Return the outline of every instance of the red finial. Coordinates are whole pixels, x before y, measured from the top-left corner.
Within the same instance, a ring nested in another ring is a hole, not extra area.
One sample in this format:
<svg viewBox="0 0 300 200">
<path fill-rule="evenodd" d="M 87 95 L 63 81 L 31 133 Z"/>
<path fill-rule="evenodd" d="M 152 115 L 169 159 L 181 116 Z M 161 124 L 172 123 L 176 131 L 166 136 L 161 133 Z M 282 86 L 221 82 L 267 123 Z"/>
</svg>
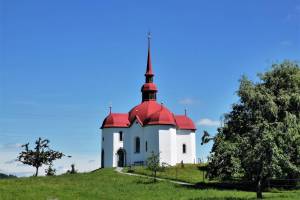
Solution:
<svg viewBox="0 0 300 200">
<path fill-rule="evenodd" d="M 146 76 L 149 75 L 153 76 L 154 75 L 153 73 L 151 61 L 150 48 L 151 33 L 149 31 L 148 33 L 148 52 L 147 65 L 146 74 L 145 74 Z"/>
<path fill-rule="evenodd" d="M 111 115 L 112 110 L 112 106 L 109 106 L 109 111 Z"/>
</svg>

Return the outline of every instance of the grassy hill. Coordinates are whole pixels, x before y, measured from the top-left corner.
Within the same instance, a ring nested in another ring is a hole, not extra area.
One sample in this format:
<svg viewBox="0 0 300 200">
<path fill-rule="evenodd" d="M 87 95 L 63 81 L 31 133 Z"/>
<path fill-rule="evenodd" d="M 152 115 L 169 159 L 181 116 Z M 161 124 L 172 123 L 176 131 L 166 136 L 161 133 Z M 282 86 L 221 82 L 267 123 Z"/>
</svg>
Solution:
<svg viewBox="0 0 300 200">
<path fill-rule="evenodd" d="M 158 177 L 172 180 L 176 180 L 190 183 L 194 184 L 199 182 L 208 181 L 205 177 L 205 173 L 207 173 L 202 169 L 206 169 L 206 165 L 200 164 L 185 164 L 183 168 L 179 165 L 165 168 L 165 170 L 161 172 L 157 172 Z M 151 176 L 152 172 L 146 168 L 142 166 L 135 166 L 130 169 L 132 172 L 138 174 Z M 129 167 L 124 169 L 125 172 L 129 171 Z"/>
<path fill-rule="evenodd" d="M 201 199 L 217 200 L 226 199 L 226 200 L 233 199 L 237 200 L 250 199 L 255 199 L 255 193 L 242 191 L 230 190 L 202 189 L 197 189 L 189 188 L 162 181 L 154 184 L 150 179 L 119 174 L 112 169 L 102 169 L 94 172 L 70 175 L 66 175 L 51 177 L 36 177 L 0 180 L 0 200 L 15 199 L 20 199 L 24 200 L 28 199 L 63 200 L 86 199 L 96 200 L 103 199 L 107 200 L 114 199 L 194 199 L 192 200 Z M 264 193 L 267 199 L 299 199 L 300 191 L 288 191 L 290 192 Z"/>
</svg>

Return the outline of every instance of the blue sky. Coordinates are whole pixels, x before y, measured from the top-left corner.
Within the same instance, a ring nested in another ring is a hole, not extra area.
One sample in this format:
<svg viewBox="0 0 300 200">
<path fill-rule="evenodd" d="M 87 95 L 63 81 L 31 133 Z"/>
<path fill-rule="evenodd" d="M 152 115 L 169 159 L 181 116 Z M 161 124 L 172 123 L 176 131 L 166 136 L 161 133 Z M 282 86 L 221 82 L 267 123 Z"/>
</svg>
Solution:
<svg viewBox="0 0 300 200">
<path fill-rule="evenodd" d="M 74 157 L 56 162 L 55 167 L 62 171 L 69 167 L 69 163 L 76 163 L 80 171 L 87 171 L 99 166 L 100 158 L 100 125 L 108 112 L 108 108 L 111 103 L 115 112 L 127 112 L 141 101 L 140 88 L 143 84 L 146 65 L 147 47 L 146 35 L 149 29 L 152 33 L 152 61 L 155 74 L 155 82 L 159 88 L 158 101 L 162 102 L 175 113 L 180 114 L 187 108 L 188 114 L 198 125 L 197 136 L 197 156 L 203 158 L 207 156 L 212 145 L 200 146 L 200 136 L 205 129 L 214 134 L 220 117 L 230 109 L 232 103 L 238 100 L 235 93 L 238 87 L 238 79 L 244 74 L 256 81 L 256 74 L 270 68 L 271 64 L 285 59 L 300 60 L 300 0 L 214 1 L 66 1 L 26 1 L 0 0 L 0 159 L 0 172 L 13 173 L 20 175 L 30 175 L 32 169 L 13 162 L 22 143 L 32 142 L 39 136 L 49 138 L 54 148 Z"/>
</svg>

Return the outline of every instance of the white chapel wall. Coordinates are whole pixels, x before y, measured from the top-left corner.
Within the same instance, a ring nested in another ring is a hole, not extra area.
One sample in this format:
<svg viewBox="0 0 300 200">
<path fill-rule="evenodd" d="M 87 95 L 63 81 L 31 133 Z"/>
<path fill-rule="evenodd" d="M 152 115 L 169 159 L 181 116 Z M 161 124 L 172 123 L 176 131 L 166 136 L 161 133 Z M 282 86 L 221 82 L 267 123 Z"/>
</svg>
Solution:
<svg viewBox="0 0 300 200">
<path fill-rule="evenodd" d="M 161 124 L 159 131 L 159 142 L 160 162 L 162 163 L 166 163 L 170 165 L 176 165 L 176 157 L 177 159 L 176 152 L 176 129 L 172 126 L 162 126 Z"/>
<path fill-rule="evenodd" d="M 126 133 L 126 129 L 122 128 L 103 128 L 102 131 L 102 136 L 104 139 L 105 140 L 102 139 L 102 149 L 104 149 L 104 167 L 116 167 L 117 165 L 117 152 L 119 149 L 123 147 L 123 143 L 119 138 L 119 132 L 122 131 L 123 133 L 123 142 L 124 140 L 124 136 Z"/>
<path fill-rule="evenodd" d="M 179 163 L 182 161 L 185 163 L 195 163 L 196 161 L 196 157 L 195 138 L 195 132 L 193 132 L 189 130 L 177 130 L 177 135 L 176 133 L 177 141 L 177 163 Z M 183 144 L 187 145 L 186 146 L 186 153 L 183 153 Z"/>
</svg>

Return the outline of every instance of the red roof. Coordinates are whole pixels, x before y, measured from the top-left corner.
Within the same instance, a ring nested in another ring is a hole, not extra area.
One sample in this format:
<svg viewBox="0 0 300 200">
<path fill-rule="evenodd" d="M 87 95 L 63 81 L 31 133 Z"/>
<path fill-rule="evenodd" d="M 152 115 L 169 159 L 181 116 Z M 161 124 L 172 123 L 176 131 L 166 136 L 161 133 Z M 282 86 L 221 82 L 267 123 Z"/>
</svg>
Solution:
<svg viewBox="0 0 300 200">
<path fill-rule="evenodd" d="M 147 125 L 176 125 L 175 118 L 174 120 L 174 115 L 165 107 L 161 105 L 161 109 L 160 110 L 156 112 L 151 115 L 150 116 L 147 120 Z"/>
<path fill-rule="evenodd" d="M 175 119 L 178 129 L 189 130 L 196 130 L 196 128 L 194 122 L 188 117 L 184 115 L 175 115 Z"/>
<path fill-rule="evenodd" d="M 160 110 L 161 108 L 161 104 L 159 104 L 155 101 L 145 101 L 140 104 L 134 107 L 129 113 L 129 121 L 132 122 L 134 121 L 136 117 L 138 117 L 140 121 L 144 124 L 147 118 L 149 118 L 151 114 L 152 114 Z"/>
<path fill-rule="evenodd" d="M 102 125 L 101 128 L 105 128 L 120 127 L 127 127 L 131 124 L 130 123 L 128 119 L 128 114 L 120 113 L 110 113 L 104 120 Z"/>
<path fill-rule="evenodd" d="M 124 127 L 128 127 L 132 124 L 135 119 L 143 126 L 148 125 L 175 125 L 178 129 L 187 130 L 196 130 L 196 126 L 190 118 L 184 115 L 175 115 L 170 111 L 163 105 L 158 103 L 155 101 L 145 101 L 140 104 L 134 107 L 128 114 L 120 113 L 110 113 L 104 120 L 101 128 Z"/>
<path fill-rule="evenodd" d="M 146 83 L 142 86 L 141 90 L 142 92 L 145 91 L 157 91 L 157 88 L 155 84 L 153 83 Z"/>
</svg>

